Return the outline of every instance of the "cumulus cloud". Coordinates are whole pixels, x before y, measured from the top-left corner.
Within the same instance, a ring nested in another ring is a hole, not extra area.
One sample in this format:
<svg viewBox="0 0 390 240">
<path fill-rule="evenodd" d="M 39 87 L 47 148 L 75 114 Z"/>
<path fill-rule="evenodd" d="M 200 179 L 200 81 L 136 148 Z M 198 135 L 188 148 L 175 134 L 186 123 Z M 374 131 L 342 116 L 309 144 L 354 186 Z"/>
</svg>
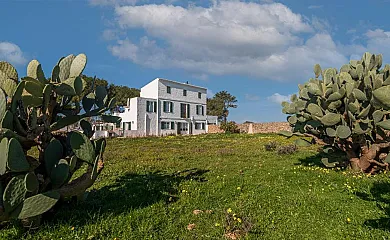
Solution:
<svg viewBox="0 0 390 240">
<path fill-rule="evenodd" d="M 282 95 L 278 93 L 274 93 L 274 94 L 266 98 L 270 101 L 274 103 L 280 104 L 284 101 L 290 101 L 290 99 L 291 95 Z"/>
<path fill-rule="evenodd" d="M 124 32 L 139 29 L 144 31 L 146 35 L 137 40 L 129 37 L 121 37 L 107 47 L 110 52 L 119 58 L 154 69 L 182 69 L 194 76 L 223 75 L 235 75 L 248 76 L 263 79 L 283 81 L 301 81 L 313 76 L 312 66 L 319 62 L 323 68 L 340 66 L 349 61 L 351 55 L 364 53 L 367 49 L 375 50 L 380 46 L 388 49 L 390 54 L 389 33 L 379 29 L 366 33 L 367 45 L 344 45 L 335 42 L 330 34 L 331 26 L 327 21 L 316 17 L 309 19 L 293 11 L 281 3 L 226 1 L 214 1 L 209 7 L 192 6 L 186 7 L 163 4 L 125 5 L 115 5 L 115 20 L 120 31 Z M 114 40 L 116 36 L 110 30 L 106 34 L 107 39 Z"/>
<path fill-rule="evenodd" d="M 0 60 L 7 61 L 13 64 L 18 65 L 26 63 L 27 60 L 26 59 L 22 51 L 19 46 L 13 43 L 7 42 L 0 42 Z"/>
</svg>

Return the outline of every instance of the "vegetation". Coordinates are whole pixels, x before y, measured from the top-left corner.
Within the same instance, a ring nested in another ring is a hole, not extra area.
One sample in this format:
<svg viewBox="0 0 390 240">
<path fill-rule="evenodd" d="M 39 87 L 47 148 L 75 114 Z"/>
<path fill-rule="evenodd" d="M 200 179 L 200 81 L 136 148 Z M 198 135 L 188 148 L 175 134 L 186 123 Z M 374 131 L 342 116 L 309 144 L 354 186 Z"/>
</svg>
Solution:
<svg viewBox="0 0 390 240">
<path fill-rule="evenodd" d="M 82 119 L 93 116 L 100 116 L 107 121 L 119 121 L 116 117 L 102 115 L 108 110 L 115 105 L 115 99 L 109 100 L 104 87 L 97 86 L 94 91 L 85 89 L 85 82 L 80 76 L 85 67 L 87 60 L 83 53 L 76 56 L 70 55 L 61 59 L 53 69 L 50 81 L 46 79 L 40 63 L 36 60 L 31 61 L 27 68 L 27 76 L 19 81 L 18 74 L 13 66 L 6 62 L 0 62 L 0 193 L 2 197 L 0 203 L 0 222 L 12 219 L 21 219 L 25 227 L 35 227 L 39 225 L 42 214 L 50 210 L 60 201 L 75 197 L 82 200 L 86 189 L 92 186 L 103 168 L 103 155 L 106 143 L 104 139 L 93 141 L 89 140 L 93 134 L 91 123 Z M 67 126 L 80 121 L 84 133 L 78 131 L 62 133 L 58 131 Z M 34 147 L 40 152 L 35 158 L 26 153 Z M 85 90 L 85 95 L 82 99 L 82 107 L 78 99 Z M 80 169 L 79 175 L 72 175 Z M 84 114 L 78 114 L 83 110 Z"/>
<path fill-rule="evenodd" d="M 115 97 L 116 99 L 116 106 L 126 106 L 127 104 L 127 100 L 128 98 L 139 97 L 140 95 L 140 90 L 135 88 L 130 88 L 126 86 L 116 85 L 112 83 L 111 84 L 106 80 L 98 78 L 93 78 L 82 74 L 82 78 L 85 80 L 86 84 L 86 89 L 91 89 L 92 86 L 94 91 L 96 87 L 101 86 L 105 87 L 107 92 L 108 92 L 108 96 L 110 99 Z M 85 92 L 81 95 L 84 96 L 86 92 Z"/>
<path fill-rule="evenodd" d="M 382 55 L 376 55 L 366 52 L 360 60 L 351 60 L 349 64 L 342 65 L 339 72 L 335 67 L 323 70 L 318 64 L 314 66 L 315 77 L 299 87 L 299 96 L 295 95 L 291 96 L 291 103 L 282 102 L 283 112 L 290 115 L 287 119 L 293 129 L 294 134 L 312 136 L 319 143 L 326 144 L 323 152 L 331 154 L 321 159 L 327 167 L 346 166 L 369 173 L 375 173 L 381 170 L 388 170 L 390 161 L 390 137 L 389 133 L 390 127 L 390 65 L 386 64 L 382 70 Z M 293 136 L 288 132 L 282 132 L 287 136 Z"/>
<path fill-rule="evenodd" d="M 207 101 L 207 115 L 218 116 L 218 120 L 223 120 L 224 123 L 227 123 L 227 118 L 229 114 L 229 108 L 237 108 L 237 98 L 226 91 L 220 91 L 213 96 L 213 98 L 208 98 Z"/>
<path fill-rule="evenodd" d="M 389 173 L 369 177 L 362 173 L 323 168 L 315 146 L 301 147 L 294 154 L 281 156 L 273 151 L 266 151 L 262 146 L 270 141 L 277 141 L 281 146 L 292 144 L 296 137 L 289 139 L 274 135 L 246 134 L 213 134 L 200 136 L 127 139 L 108 139 L 104 155 L 105 167 L 89 193 L 87 201 L 77 204 L 61 205 L 55 213 L 48 213 L 38 231 L 25 233 L 15 225 L 4 225 L 0 233 L 0 239 L 110 239 L 223 239 L 225 234 L 230 237 L 239 234 L 250 239 L 390 239 L 389 222 L 390 192 Z"/>
<path fill-rule="evenodd" d="M 220 129 L 224 131 L 226 132 L 224 133 L 240 133 L 240 129 L 239 129 L 237 124 L 233 121 L 228 121 L 230 122 L 222 122 L 220 126 Z"/>
</svg>

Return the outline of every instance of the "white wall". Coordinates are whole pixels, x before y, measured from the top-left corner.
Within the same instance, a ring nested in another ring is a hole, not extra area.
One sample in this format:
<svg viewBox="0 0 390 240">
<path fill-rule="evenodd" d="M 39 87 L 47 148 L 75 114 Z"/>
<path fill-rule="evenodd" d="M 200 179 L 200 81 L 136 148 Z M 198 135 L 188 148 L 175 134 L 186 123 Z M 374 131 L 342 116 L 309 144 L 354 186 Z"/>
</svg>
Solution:
<svg viewBox="0 0 390 240">
<path fill-rule="evenodd" d="M 146 98 L 157 99 L 158 95 L 158 79 L 159 78 L 155 79 L 143 87 L 141 88 L 140 97 L 142 98 Z"/>
<path fill-rule="evenodd" d="M 158 84 L 158 95 L 160 104 L 160 113 L 161 121 L 174 121 L 175 123 L 178 121 L 184 121 L 190 123 L 192 120 L 193 126 L 192 134 L 198 134 L 207 132 L 205 130 L 195 130 L 195 122 L 206 122 L 206 114 L 207 108 L 206 104 L 207 100 L 207 90 L 204 88 L 194 86 L 187 84 L 180 83 L 169 81 L 163 79 L 159 79 Z M 181 118 L 181 103 L 190 105 L 190 118 L 185 119 Z M 173 113 L 169 113 L 163 112 L 163 101 L 173 102 Z M 177 124 L 175 124 L 175 130 L 168 130 L 162 129 L 160 134 L 171 134 L 177 132 Z M 198 116 L 196 113 L 196 105 L 202 105 L 204 109 L 204 115 L 199 114 Z M 171 87 L 171 93 L 167 93 L 167 86 Z M 183 89 L 187 90 L 187 95 L 183 97 Z M 199 99 L 198 95 L 199 91 L 201 94 L 201 98 Z"/>
</svg>

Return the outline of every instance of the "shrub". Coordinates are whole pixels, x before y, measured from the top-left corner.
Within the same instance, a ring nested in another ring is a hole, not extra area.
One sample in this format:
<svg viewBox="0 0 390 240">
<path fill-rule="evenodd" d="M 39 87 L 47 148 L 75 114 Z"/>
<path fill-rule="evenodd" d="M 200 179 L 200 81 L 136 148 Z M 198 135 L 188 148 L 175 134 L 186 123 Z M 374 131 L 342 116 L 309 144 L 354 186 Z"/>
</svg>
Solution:
<svg viewBox="0 0 390 240">
<path fill-rule="evenodd" d="M 20 219 L 25 226 L 39 226 L 41 215 L 49 210 L 61 200 L 75 197 L 82 199 L 87 188 L 91 187 L 104 167 L 103 156 L 106 144 L 105 139 L 89 140 L 94 133 L 91 124 L 84 119 L 99 116 L 106 122 L 118 122 L 120 118 L 103 114 L 115 105 L 115 99 L 108 100 L 108 95 L 105 88 L 98 86 L 93 89 L 85 89 L 85 81 L 80 77 L 85 67 L 87 58 L 83 53 L 76 56 L 70 55 L 61 59 L 52 71 L 51 79 L 46 78 L 40 63 L 36 60 L 31 61 L 27 68 L 27 76 L 19 80 L 17 72 L 13 66 L 6 62 L 0 62 L 0 173 L 1 177 L 0 188 L 2 199 L 0 206 L 2 210 L 0 214 L 0 221 L 6 221 L 12 219 Z M 76 131 L 66 132 L 60 130 L 79 122 L 83 132 Z M 37 148 L 40 155 L 36 158 L 27 153 L 32 148 Z M 70 181 L 73 175 L 79 169 L 85 169 L 85 173 Z"/>
<path fill-rule="evenodd" d="M 264 145 L 265 150 L 268 151 L 274 151 L 277 147 L 279 144 L 277 143 L 278 142 L 272 141 Z"/>
<path fill-rule="evenodd" d="M 329 68 L 323 71 L 317 63 L 314 67 L 315 77 L 303 84 L 299 84 L 299 95 L 292 95 L 291 103 L 282 102 L 283 112 L 289 115 L 287 119 L 293 129 L 293 133 L 283 132 L 284 136 L 301 135 L 312 136 L 317 142 L 323 144 L 328 151 L 335 152 L 340 151 L 344 153 L 344 161 L 353 169 L 366 172 L 374 173 L 382 169 L 388 169 L 390 161 L 389 149 L 390 111 L 390 65 L 386 64 L 382 70 L 382 55 L 376 55 L 366 52 L 360 60 L 353 60 L 341 67 L 339 72 L 336 68 Z M 323 159 L 324 163 L 330 159 Z"/>
<path fill-rule="evenodd" d="M 226 132 L 224 133 L 240 133 L 240 131 L 237 125 L 234 121 L 230 121 L 228 122 L 223 122 L 221 123 L 220 128 L 222 130 Z"/>
<path fill-rule="evenodd" d="M 277 148 L 278 155 L 279 154 L 291 154 L 297 151 L 298 149 L 296 145 L 295 144 L 291 144 L 289 145 L 281 146 Z"/>
</svg>

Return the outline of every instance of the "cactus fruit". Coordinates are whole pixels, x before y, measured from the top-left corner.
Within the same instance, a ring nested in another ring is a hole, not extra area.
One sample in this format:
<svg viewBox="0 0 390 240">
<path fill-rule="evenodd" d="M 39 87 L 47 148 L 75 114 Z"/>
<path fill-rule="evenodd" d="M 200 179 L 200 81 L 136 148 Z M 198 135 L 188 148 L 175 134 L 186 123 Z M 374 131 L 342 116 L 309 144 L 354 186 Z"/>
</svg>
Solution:
<svg viewBox="0 0 390 240">
<path fill-rule="evenodd" d="M 27 76 L 18 80 L 18 74 L 13 66 L 6 62 L 0 62 L 0 175 L 2 179 L 0 186 L 1 199 L 0 205 L 5 211 L 0 214 L 0 219 L 7 221 L 11 219 L 20 219 L 24 222 L 39 220 L 41 215 L 49 210 L 61 199 L 86 196 L 86 191 L 95 181 L 104 167 L 103 158 L 106 143 L 104 139 L 91 140 L 93 133 L 92 127 L 86 118 L 100 116 L 115 106 L 115 99 L 108 99 L 106 88 L 86 89 L 86 84 L 81 76 L 87 62 L 87 58 L 83 53 L 76 56 L 70 55 L 60 59 L 53 69 L 50 81 L 46 79 L 40 63 L 36 60 L 31 61 L 27 67 Z M 76 131 L 63 131 L 64 128 L 79 121 L 84 133 Z M 84 173 L 74 179 L 73 173 L 81 167 L 83 161 L 87 166 Z M 28 150 L 35 147 L 39 148 L 39 157 L 36 159 L 28 155 Z M 105 115 L 102 120 L 113 121 L 119 120 Z M 82 98 L 82 105 L 78 102 Z"/>
<path fill-rule="evenodd" d="M 319 143 L 328 144 L 344 152 L 349 158 L 344 162 L 354 169 L 374 173 L 382 169 L 389 169 L 390 164 L 378 156 L 389 155 L 390 147 L 390 100 L 390 65 L 386 64 L 382 68 L 382 55 L 377 55 L 366 52 L 360 60 L 353 60 L 341 67 L 339 72 L 334 68 L 322 69 L 318 63 L 313 67 L 315 78 L 299 85 L 299 95 L 291 98 L 291 102 L 282 102 L 282 112 L 288 114 L 287 120 L 292 128 L 292 132 L 282 132 L 279 134 L 289 137 L 296 135 L 312 136 Z M 337 163 L 329 163 L 329 158 L 323 158 L 323 164 L 332 167 Z M 340 161 L 336 164 L 345 164 Z"/>
</svg>

